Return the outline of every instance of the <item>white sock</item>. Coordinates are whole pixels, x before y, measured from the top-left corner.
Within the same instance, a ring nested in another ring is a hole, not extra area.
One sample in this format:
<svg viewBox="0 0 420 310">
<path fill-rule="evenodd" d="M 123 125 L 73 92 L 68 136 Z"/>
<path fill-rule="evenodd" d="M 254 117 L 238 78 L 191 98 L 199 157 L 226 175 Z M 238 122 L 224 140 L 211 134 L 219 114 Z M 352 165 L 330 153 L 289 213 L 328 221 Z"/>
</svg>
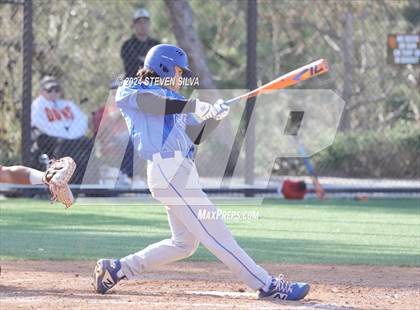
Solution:
<svg viewBox="0 0 420 310">
<path fill-rule="evenodd" d="M 42 178 L 44 174 L 43 172 L 34 169 L 30 169 L 29 174 L 29 180 L 30 184 L 43 184 Z"/>
</svg>

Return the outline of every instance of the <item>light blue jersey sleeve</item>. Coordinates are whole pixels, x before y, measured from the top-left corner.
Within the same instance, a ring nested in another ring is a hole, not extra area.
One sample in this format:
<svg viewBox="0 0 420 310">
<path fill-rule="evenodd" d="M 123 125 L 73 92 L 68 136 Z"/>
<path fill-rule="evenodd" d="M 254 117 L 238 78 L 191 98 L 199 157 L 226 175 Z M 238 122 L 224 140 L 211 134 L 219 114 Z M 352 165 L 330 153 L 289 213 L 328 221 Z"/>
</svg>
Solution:
<svg viewBox="0 0 420 310">
<path fill-rule="evenodd" d="M 156 153 L 168 153 L 176 151 L 180 151 L 185 157 L 192 153 L 194 146 L 186 131 L 186 126 L 200 124 L 191 113 L 185 114 L 159 115 L 147 113 L 137 105 L 141 104 L 137 95 L 146 92 L 155 94 L 165 98 L 184 99 L 181 95 L 167 89 L 152 85 L 139 84 L 137 85 L 123 85 L 118 88 L 116 94 L 116 102 L 125 121 L 129 130 L 131 139 L 134 145 L 135 149 L 142 158 L 149 159 Z"/>
</svg>

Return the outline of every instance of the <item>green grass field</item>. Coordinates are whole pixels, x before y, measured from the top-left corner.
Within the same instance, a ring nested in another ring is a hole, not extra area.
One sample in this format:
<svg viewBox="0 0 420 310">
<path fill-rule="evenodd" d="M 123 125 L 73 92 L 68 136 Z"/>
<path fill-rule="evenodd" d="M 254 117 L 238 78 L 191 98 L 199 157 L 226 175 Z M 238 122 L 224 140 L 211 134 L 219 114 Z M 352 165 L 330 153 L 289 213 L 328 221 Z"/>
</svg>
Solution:
<svg viewBox="0 0 420 310">
<path fill-rule="evenodd" d="M 323 202 L 312 200 L 297 202 L 269 199 L 260 206 L 246 205 L 240 201 L 217 203 L 222 210 L 259 211 L 259 219 L 244 221 L 226 221 L 239 242 L 252 257 L 260 262 L 358 264 L 368 264 L 410 266 L 420 266 L 420 205 L 418 199 L 372 199 L 367 202 L 359 202 L 352 200 L 330 200 Z M 0 260 L 20 259 L 41 259 L 60 260 L 97 259 L 103 257 L 121 257 L 139 250 L 149 244 L 170 236 L 164 208 L 154 202 L 140 201 L 138 205 L 128 204 L 104 204 L 102 200 L 79 203 L 67 211 L 58 205 L 50 205 L 47 201 L 22 199 L 0 200 Z M 199 251 L 189 260 L 198 261 L 216 259 L 201 245 Z"/>
</svg>

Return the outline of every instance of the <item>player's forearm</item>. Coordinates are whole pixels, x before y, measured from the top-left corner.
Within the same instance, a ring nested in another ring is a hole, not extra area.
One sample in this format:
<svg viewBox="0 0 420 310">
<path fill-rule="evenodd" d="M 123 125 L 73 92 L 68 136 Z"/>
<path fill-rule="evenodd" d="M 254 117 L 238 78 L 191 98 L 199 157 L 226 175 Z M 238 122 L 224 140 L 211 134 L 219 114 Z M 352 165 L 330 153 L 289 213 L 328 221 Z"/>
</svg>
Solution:
<svg viewBox="0 0 420 310">
<path fill-rule="evenodd" d="M 177 99 L 171 99 L 160 96 L 155 94 L 149 93 L 141 93 L 137 95 L 137 103 L 140 109 L 147 113 L 158 115 L 165 115 L 185 113 L 190 113 L 194 112 L 196 107 L 195 100 Z"/>
<path fill-rule="evenodd" d="M 0 166 L 0 183 L 23 184 L 43 184 L 42 178 L 44 174 L 43 172 L 28 167 L 22 166 L 9 166 L 11 167 Z"/>
</svg>

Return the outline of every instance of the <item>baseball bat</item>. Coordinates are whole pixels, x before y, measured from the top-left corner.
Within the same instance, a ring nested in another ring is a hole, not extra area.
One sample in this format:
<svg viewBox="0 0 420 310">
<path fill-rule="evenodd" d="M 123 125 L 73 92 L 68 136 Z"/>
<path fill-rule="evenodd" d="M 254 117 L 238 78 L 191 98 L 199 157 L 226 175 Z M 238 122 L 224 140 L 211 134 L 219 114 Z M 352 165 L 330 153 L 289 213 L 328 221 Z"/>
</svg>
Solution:
<svg viewBox="0 0 420 310">
<path fill-rule="evenodd" d="M 323 59 L 318 60 L 313 62 L 295 70 L 285 74 L 266 84 L 249 92 L 234 98 L 228 100 L 224 102 L 227 105 L 231 105 L 236 103 L 243 99 L 251 98 L 267 92 L 273 90 L 283 89 L 296 84 L 300 82 L 325 73 L 329 71 L 329 67 L 327 61 Z"/>
<path fill-rule="evenodd" d="M 304 146 L 299 140 L 298 135 L 298 131 L 301 125 L 303 119 L 304 113 L 303 111 L 291 111 L 289 115 L 284 133 L 292 137 L 294 142 L 295 146 L 303 160 L 306 168 L 311 178 L 314 185 L 315 193 L 319 199 L 325 199 L 325 192 L 320 183 L 317 175 L 310 161 L 309 157 L 306 152 Z"/>
<path fill-rule="evenodd" d="M 318 177 L 311 163 L 303 145 L 299 142 L 297 138 L 296 139 L 297 147 L 300 155 L 301 155 L 308 172 L 310 175 L 312 179 L 313 185 L 314 183 L 314 188 L 316 195 L 320 200 L 324 200 L 325 198 L 325 191 L 323 187 L 321 185 L 318 179 Z"/>
</svg>

